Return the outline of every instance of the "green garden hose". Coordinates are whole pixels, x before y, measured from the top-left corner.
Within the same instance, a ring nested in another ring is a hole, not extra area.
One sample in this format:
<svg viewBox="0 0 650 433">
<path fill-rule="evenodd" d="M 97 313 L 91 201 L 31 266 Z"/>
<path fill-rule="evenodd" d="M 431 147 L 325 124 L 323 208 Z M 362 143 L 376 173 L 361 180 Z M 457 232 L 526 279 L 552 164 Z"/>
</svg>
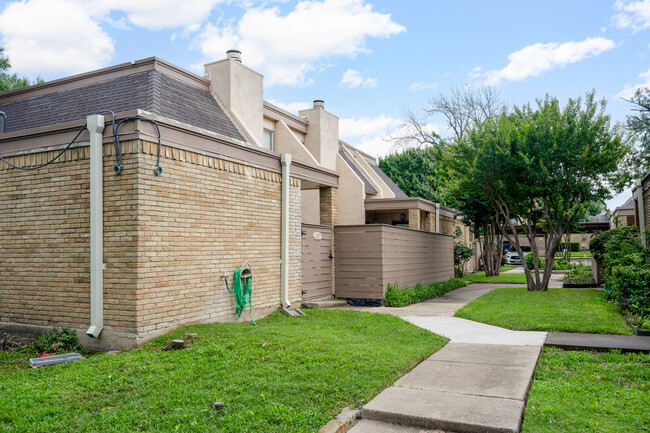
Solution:
<svg viewBox="0 0 650 433">
<path fill-rule="evenodd" d="M 234 296 L 236 307 L 236 312 L 239 318 L 243 311 L 248 305 L 252 322 L 256 327 L 257 325 L 253 318 L 251 297 L 252 293 L 252 275 L 246 276 L 242 278 L 241 274 L 244 268 L 243 267 L 235 270 L 234 275 L 233 289 L 231 290 L 228 286 L 227 278 L 225 281 L 227 290 L 230 292 L 234 292 Z M 242 285 L 242 279 L 243 283 L 243 288 Z"/>
</svg>

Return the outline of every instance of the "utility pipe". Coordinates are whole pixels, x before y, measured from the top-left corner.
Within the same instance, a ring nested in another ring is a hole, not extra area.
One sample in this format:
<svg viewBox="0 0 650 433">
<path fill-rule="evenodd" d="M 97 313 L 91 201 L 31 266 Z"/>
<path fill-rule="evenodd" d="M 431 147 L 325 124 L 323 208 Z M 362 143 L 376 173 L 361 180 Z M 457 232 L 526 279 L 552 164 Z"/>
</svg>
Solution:
<svg viewBox="0 0 650 433">
<path fill-rule="evenodd" d="M 87 128 L 90 134 L 90 326 L 86 332 L 88 336 L 96 338 L 101 334 L 103 327 L 103 271 L 105 267 L 103 260 L 103 145 L 104 115 L 92 115 L 87 117 Z"/>
<path fill-rule="evenodd" d="M 289 300 L 288 293 L 289 253 L 289 215 L 290 205 L 289 201 L 290 197 L 290 176 L 291 154 L 285 153 L 281 153 L 282 177 L 282 192 L 281 205 L 282 209 L 281 220 L 281 301 L 282 305 L 285 309 L 289 308 L 291 304 Z"/>
<path fill-rule="evenodd" d="M 440 205 L 441 204 L 437 203 L 435 205 L 435 217 L 436 233 L 440 233 Z"/>
<path fill-rule="evenodd" d="M 642 179 L 638 179 L 636 183 L 636 196 L 639 219 L 639 226 L 640 238 L 643 245 L 646 246 L 646 236 L 644 236 L 646 224 L 645 219 L 644 205 L 643 190 L 643 184 Z"/>
</svg>

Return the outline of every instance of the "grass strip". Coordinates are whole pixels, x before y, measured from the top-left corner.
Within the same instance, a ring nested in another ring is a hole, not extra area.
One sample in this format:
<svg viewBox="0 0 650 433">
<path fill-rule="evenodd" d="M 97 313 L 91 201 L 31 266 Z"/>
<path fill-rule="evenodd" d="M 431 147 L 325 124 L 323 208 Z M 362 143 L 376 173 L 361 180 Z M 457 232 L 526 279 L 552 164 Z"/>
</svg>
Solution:
<svg viewBox="0 0 650 433">
<path fill-rule="evenodd" d="M 385 306 L 392 307 L 402 307 L 427 300 L 467 285 L 463 279 L 453 278 L 447 281 L 433 283 L 429 285 L 418 284 L 413 288 L 400 288 L 389 284 L 386 293 L 384 302 Z"/>
<path fill-rule="evenodd" d="M 447 340 L 392 316 L 339 310 L 309 310 L 307 317 L 291 318 L 276 313 L 258 322 L 259 328 L 248 324 L 218 323 L 185 327 L 153 341 L 142 349 L 126 350 L 114 355 L 98 355 L 74 363 L 31 370 L 18 369 L 0 374 L 0 427 L 3 431 L 32 432 L 70 431 L 81 432 L 199 432 L 315 432 L 347 405 L 359 405 L 367 402 L 402 375 L 445 344 Z M 179 338 L 186 332 L 198 333 L 199 341 L 187 349 L 164 352 L 159 350 L 172 339 Z M 216 411 L 211 404 L 216 401 L 224 402 L 224 408 Z"/>
<path fill-rule="evenodd" d="M 603 299 L 603 292 L 598 290 L 584 289 L 551 289 L 541 292 L 528 291 L 524 288 L 509 287 L 497 289 L 474 300 L 456 312 L 455 316 L 514 330 L 596 333 L 601 334 L 631 334 L 632 332 L 618 306 Z"/>
<path fill-rule="evenodd" d="M 503 273 L 497 276 L 486 276 L 485 272 L 481 272 L 473 274 L 464 276 L 463 278 L 465 281 L 469 281 L 477 283 L 484 283 L 507 284 L 526 284 L 526 279 L 525 274 L 521 273 Z M 503 272 L 503 266 L 501 271 Z"/>
<path fill-rule="evenodd" d="M 522 431 L 528 433 L 637 432 L 650 431 L 650 418 L 647 413 L 650 406 L 650 354 L 599 353 L 580 351 L 565 351 L 555 348 L 546 348 L 541 357 L 529 395 L 524 415 Z"/>
</svg>

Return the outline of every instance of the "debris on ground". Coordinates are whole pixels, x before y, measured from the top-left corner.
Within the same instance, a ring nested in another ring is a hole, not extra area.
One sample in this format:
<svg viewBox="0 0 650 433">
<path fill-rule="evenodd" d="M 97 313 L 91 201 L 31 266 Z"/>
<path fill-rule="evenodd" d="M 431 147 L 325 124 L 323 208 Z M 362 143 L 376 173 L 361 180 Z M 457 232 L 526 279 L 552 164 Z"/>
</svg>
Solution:
<svg viewBox="0 0 650 433">
<path fill-rule="evenodd" d="M 23 345 L 17 341 L 15 336 L 11 335 L 4 331 L 0 331 L 0 350 L 12 350 L 18 348 Z"/>
</svg>

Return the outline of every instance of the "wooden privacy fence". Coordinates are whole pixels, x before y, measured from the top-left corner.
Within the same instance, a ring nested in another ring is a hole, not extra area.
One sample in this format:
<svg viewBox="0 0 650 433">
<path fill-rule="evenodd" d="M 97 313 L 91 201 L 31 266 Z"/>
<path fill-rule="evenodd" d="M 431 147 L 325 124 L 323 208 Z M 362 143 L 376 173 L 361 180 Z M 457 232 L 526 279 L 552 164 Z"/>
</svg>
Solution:
<svg viewBox="0 0 650 433">
<path fill-rule="evenodd" d="M 386 288 L 388 283 L 411 287 L 419 283 L 429 284 L 434 282 L 447 280 L 453 276 L 453 236 L 381 224 L 371 224 L 354 226 L 335 226 L 335 296 L 341 298 L 384 299 Z"/>
</svg>

